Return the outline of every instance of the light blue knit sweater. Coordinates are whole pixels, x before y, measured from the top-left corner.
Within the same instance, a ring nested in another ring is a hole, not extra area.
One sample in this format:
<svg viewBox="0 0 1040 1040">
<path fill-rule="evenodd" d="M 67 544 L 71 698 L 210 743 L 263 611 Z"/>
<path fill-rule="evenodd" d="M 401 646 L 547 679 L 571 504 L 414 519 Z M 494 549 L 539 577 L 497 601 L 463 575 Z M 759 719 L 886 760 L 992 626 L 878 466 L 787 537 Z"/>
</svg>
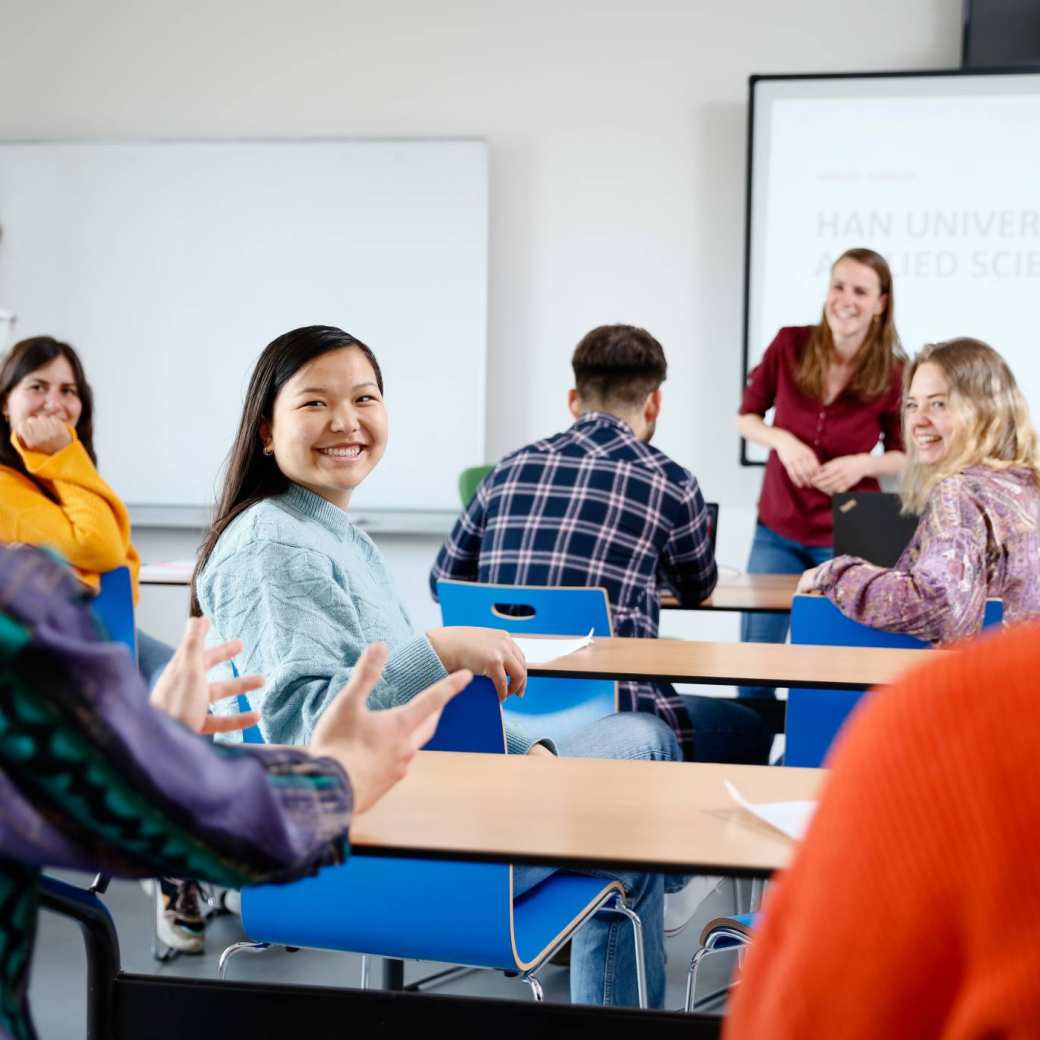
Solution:
<svg viewBox="0 0 1040 1040">
<path fill-rule="evenodd" d="M 349 679 L 354 665 L 367 643 L 384 640 L 390 652 L 383 678 L 369 697 L 370 707 L 383 708 L 403 703 L 447 674 L 428 639 L 415 631 L 394 590 L 388 567 L 371 539 L 351 523 L 347 513 L 308 490 L 292 484 L 285 494 L 259 502 L 233 521 L 221 536 L 199 579 L 197 592 L 202 611 L 211 621 L 210 643 L 239 638 L 246 648 L 234 662 L 240 674 L 261 673 L 268 679 L 264 690 L 249 694 L 250 702 L 262 713 L 260 727 L 266 742 L 282 744 L 307 744 L 324 709 Z M 517 732 L 506 731 L 509 752 L 525 754 L 533 741 Z"/>
</svg>

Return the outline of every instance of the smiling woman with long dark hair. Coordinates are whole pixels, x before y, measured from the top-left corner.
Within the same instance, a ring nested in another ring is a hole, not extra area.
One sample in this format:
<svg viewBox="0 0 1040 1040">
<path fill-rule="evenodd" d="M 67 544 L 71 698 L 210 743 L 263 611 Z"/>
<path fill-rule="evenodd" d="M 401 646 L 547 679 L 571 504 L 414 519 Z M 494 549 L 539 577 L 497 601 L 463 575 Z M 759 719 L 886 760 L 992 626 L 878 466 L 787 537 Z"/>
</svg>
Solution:
<svg viewBox="0 0 1040 1040">
<path fill-rule="evenodd" d="M 353 670 L 367 643 L 378 640 L 389 647 L 385 670 L 368 701 L 376 709 L 401 704 L 451 671 L 462 668 L 493 679 L 501 698 L 523 690 L 527 667 L 520 649 L 504 631 L 461 627 L 415 631 L 395 592 L 389 569 L 371 538 L 352 524 L 348 511 L 352 494 L 384 456 L 389 428 L 382 374 L 371 349 L 346 332 L 332 327 L 314 326 L 291 331 L 266 346 L 252 375 L 213 528 L 202 546 L 194 580 L 194 609 L 211 619 L 216 640 L 233 631 L 246 645 L 238 663 L 239 672 L 260 671 L 269 678 L 266 690 L 250 699 L 260 711 L 263 737 L 272 743 L 305 744 Z M 630 712 L 599 719 L 555 745 L 511 726 L 505 731 L 509 753 L 670 760 L 681 757 L 671 728 L 648 714 Z M 626 919 L 614 914 L 596 917 L 574 937 L 571 976 L 572 999 L 583 1002 L 635 1004 L 634 946 Z M 658 1007 L 664 999 L 663 880 L 660 875 L 624 874 L 618 876 L 644 927 L 649 1001 Z M 546 878 L 549 869 L 514 867 L 514 890 L 518 895 Z"/>
</svg>

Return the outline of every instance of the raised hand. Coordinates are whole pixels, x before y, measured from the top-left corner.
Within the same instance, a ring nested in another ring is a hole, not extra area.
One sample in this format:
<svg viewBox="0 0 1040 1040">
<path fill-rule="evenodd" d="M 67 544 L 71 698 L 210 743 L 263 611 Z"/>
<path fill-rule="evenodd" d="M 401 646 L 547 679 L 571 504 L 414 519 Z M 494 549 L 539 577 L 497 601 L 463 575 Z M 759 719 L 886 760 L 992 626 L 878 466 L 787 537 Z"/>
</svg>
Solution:
<svg viewBox="0 0 1040 1040">
<path fill-rule="evenodd" d="M 237 731 L 247 728 L 258 721 L 259 713 L 253 711 L 232 716 L 217 716 L 207 713 L 211 703 L 259 688 L 265 681 L 260 675 L 245 676 L 211 683 L 207 678 L 208 671 L 215 666 L 231 659 L 243 649 L 241 641 L 233 640 L 208 649 L 203 645 L 209 622 L 204 618 L 190 618 L 187 623 L 184 634 L 175 654 L 161 675 L 150 696 L 150 703 L 183 723 L 196 732 L 207 734 Z"/>
</svg>

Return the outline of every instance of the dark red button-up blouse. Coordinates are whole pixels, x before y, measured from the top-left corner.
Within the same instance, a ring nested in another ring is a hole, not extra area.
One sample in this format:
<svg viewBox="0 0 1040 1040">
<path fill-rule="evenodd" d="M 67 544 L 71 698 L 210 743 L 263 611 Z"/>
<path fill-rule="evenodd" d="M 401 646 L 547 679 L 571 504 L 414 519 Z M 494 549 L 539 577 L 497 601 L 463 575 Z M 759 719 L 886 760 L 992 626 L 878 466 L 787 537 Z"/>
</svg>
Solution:
<svg viewBox="0 0 1040 1040">
<path fill-rule="evenodd" d="M 828 406 L 801 393 L 793 379 L 799 358 L 808 343 L 813 326 L 781 328 L 758 365 L 750 372 L 739 413 L 764 415 L 775 405 L 773 425 L 789 432 L 813 450 L 821 463 L 841 456 L 871 452 L 880 439 L 886 450 L 903 451 L 901 412 L 903 365 L 894 366 L 890 388 L 878 399 L 865 403 L 847 390 Z M 796 488 L 775 451 L 770 451 L 758 507 L 759 520 L 776 533 L 808 546 L 829 546 L 832 542 L 831 496 L 812 487 Z M 850 491 L 879 491 L 875 478 L 864 479 Z"/>
</svg>

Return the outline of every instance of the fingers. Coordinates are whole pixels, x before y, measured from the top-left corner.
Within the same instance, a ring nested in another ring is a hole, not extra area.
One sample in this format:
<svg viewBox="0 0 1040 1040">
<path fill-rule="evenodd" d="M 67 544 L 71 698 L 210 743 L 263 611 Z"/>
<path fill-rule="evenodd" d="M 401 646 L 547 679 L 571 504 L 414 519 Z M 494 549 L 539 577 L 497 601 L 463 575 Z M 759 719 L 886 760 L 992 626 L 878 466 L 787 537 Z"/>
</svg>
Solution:
<svg viewBox="0 0 1040 1040">
<path fill-rule="evenodd" d="M 506 667 L 509 677 L 509 685 L 508 692 L 515 695 L 522 696 L 526 685 L 527 675 L 526 661 L 520 648 L 511 638 L 508 642 L 508 659 Z"/>
<path fill-rule="evenodd" d="M 407 731 L 421 738 L 417 744 L 413 742 L 413 746 L 419 747 L 427 741 L 435 728 L 441 712 L 446 704 L 456 695 L 469 684 L 473 677 L 472 672 L 463 670 L 451 674 L 423 691 L 406 704 L 393 710 L 399 713 L 399 718 Z M 432 728 L 426 725 L 432 719 Z"/>
<path fill-rule="evenodd" d="M 331 706 L 338 706 L 339 710 L 353 710 L 364 705 L 368 695 L 381 678 L 388 656 L 388 650 L 384 643 L 379 642 L 368 645 L 355 665 L 350 680 L 341 690 Z"/>
<path fill-rule="evenodd" d="M 224 733 L 244 730 L 258 723 L 260 719 L 260 714 L 257 710 L 230 716 L 207 715 L 199 732 L 206 734 Z"/>
<path fill-rule="evenodd" d="M 201 653 L 205 636 L 209 625 L 208 620 L 203 617 L 194 617 L 188 619 L 179 647 L 178 652 L 188 656 Z"/>
<path fill-rule="evenodd" d="M 221 700 L 249 692 L 261 688 L 266 681 L 262 675 L 249 675 L 210 683 L 209 688 L 209 703 L 215 703 Z"/>
<path fill-rule="evenodd" d="M 217 665 L 229 661 L 243 651 L 244 645 L 240 639 L 234 639 L 205 650 L 203 656 L 204 669 L 208 671 Z"/>
</svg>

